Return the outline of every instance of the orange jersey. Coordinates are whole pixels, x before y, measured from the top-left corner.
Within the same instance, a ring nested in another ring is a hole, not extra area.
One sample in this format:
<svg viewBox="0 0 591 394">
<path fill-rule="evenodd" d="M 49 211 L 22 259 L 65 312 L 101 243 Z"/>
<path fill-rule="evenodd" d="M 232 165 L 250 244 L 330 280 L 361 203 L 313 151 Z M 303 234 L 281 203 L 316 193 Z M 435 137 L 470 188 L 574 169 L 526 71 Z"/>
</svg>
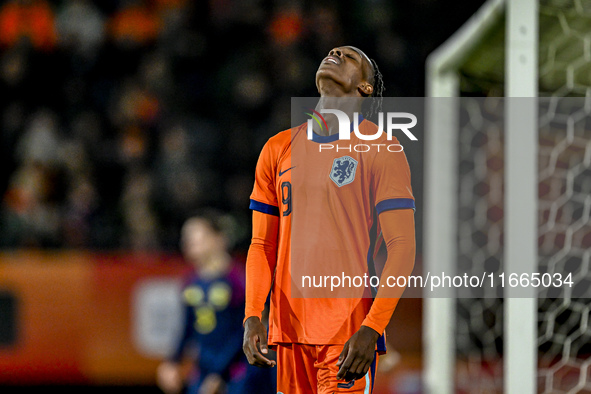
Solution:
<svg viewBox="0 0 591 394">
<path fill-rule="evenodd" d="M 349 140 L 339 140 L 339 135 L 324 136 L 314 135 L 312 140 L 307 140 L 305 124 L 278 134 L 270 139 L 263 148 L 257 166 L 250 208 L 267 214 L 280 216 L 277 247 L 277 263 L 272 286 L 269 337 L 270 344 L 280 343 L 325 344 L 343 344 L 358 330 L 368 313 L 373 301 L 368 287 L 340 287 L 334 290 L 326 286 L 315 287 L 312 280 L 306 282 L 306 277 L 322 278 L 327 275 L 363 276 L 377 274 L 372 258 L 380 231 L 377 216 L 385 210 L 415 208 L 410 182 L 410 171 L 405 155 L 395 147 L 389 152 L 386 147 L 398 144 L 397 139 L 387 140 L 385 132 L 377 141 L 362 141 L 352 132 Z M 368 135 L 374 135 L 378 126 L 364 119 L 359 126 L 359 132 Z M 378 350 L 385 350 L 383 338 L 378 343 Z"/>
</svg>

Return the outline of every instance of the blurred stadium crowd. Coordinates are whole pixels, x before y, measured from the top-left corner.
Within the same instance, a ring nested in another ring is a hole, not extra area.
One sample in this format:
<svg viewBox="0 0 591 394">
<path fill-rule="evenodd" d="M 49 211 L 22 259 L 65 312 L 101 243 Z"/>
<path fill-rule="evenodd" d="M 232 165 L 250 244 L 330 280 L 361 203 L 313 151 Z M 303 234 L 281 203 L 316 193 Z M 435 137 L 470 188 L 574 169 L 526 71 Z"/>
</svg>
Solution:
<svg viewBox="0 0 591 394">
<path fill-rule="evenodd" d="M 384 74 L 388 96 L 422 96 L 423 57 L 443 39 L 424 27 L 428 17 L 405 11 L 406 1 L 396 5 L 384 0 L 346 1 L 213 0 L 205 1 L 173 0 L 67 0 L 51 2 L 46 0 L 9 0 L 0 5 L 0 114 L 1 118 L 0 187 L 0 248 L 30 247 L 151 250 L 177 248 L 179 229 L 184 219 L 196 208 L 208 205 L 232 211 L 243 225 L 242 239 L 248 235 L 248 203 L 257 156 L 266 138 L 289 127 L 291 96 L 317 96 L 313 80 L 318 64 L 331 47 L 345 43 L 360 46 L 377 61 Z M 409 36 L 422 41 L 421 47 L 410 45 Z M 418 19 L 424 22 L 413 30 Z"/>
</svg>

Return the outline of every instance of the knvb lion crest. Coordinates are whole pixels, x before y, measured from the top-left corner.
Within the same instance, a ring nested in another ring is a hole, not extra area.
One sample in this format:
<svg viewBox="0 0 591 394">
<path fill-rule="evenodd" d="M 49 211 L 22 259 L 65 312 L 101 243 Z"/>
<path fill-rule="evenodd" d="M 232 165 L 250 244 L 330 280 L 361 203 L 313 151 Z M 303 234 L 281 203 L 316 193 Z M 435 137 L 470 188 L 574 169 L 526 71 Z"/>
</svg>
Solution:
<svg viewBox="0 0 591 394">
<path fill-rule="evenodd" d="M 332 168 L 330 174 L 330 179 L 339 187 L 349 184 L 354 180 L 356 170 L 358 163 L 356 160 L 348 156 L 343 157 L 334 159 Z"/>
</svg>

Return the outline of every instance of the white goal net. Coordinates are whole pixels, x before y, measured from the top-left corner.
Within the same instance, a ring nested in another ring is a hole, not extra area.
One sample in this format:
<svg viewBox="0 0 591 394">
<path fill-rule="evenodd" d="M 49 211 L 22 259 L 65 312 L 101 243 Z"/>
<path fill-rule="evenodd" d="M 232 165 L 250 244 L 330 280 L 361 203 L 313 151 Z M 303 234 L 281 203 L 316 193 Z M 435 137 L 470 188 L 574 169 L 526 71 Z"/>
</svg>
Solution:
<svg viewBox="0 0 591 394">
<path fill-rule="evenodd" d="M 537 288 L 537 380 L 535 384 L 539 393 L 591 393 L 591 328 L 589 320 L 591 299 L 591 0 L 541 0 L 539 4 L 538 123 L 538 229 L 537 270 L 540 274 L 571 273 L 576 286 L 572 288 L 550 289 L 542 287 Z M 504 66 L 506 57 L 505 20 L 502 1 L 491 1 L 486 12 L 466 30 L 455 47 L 442 48 L 438 57 L 445 51 L 454 51 L 454 63 L 441 73 L 432 73 L 430 83 L 436 85 L 451 75 L 455 82 L 443 81 L 443 86 L 453 86 L 453 94 L 460 97 L 455 125 L 456 173 L 454 181 L 457 193 L 453 202 L 457 213 L 455 255 L 460 272 L 500 273 L 503 269 L 505 209 L 505 136 L 502 100 L 494 96 L 504 96 L 505 84 Z M 490 393 L 503 392 L 505 377 L 503 373 L 506 308 L 502 288 L 495 287 L 474 292 L 473 298 L 454 299 L 452 341 L 455 359 L 452 379 L 455 393 Z M 426 314 L 425 325 L 434 324 Z M 425 193 L 432 193 L 428 180 Z M 425 347 L 433 338 L 426 337 Z M 430 391 L 440 392 L 431 384 Z"/>
</svg>

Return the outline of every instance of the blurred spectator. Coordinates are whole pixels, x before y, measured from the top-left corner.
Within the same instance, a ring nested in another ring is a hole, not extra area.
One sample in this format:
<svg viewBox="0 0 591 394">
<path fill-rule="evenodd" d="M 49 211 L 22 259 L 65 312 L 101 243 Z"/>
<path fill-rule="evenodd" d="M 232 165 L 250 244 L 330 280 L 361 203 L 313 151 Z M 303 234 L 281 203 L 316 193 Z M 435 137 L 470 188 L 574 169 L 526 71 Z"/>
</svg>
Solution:
<svg viewBox="0 0 591 394">
<path fill-rule="evenodd" d="M 63 230 L 62 230 L 64 246 L 72 248 L 78 248 L 87 247 L 94 244 L 93 237 L 94 215 L 98 207 L 98 197 L 97 192 L 93 183 L 88 177 L 80 176 L 72 182 L 67 193 L 66 202 L 63 215 Z"/>
<path fill-rule="evenodd" d="M 112 102 L 115 106 L 112 111 L 112 123 L 122 126 L 131 124 L 138 125 L 153 125 L 161 110 L 158 98 L 150 92 L 135 79 L 131 78 L 125 81 L 117 95 L 114 93 Z"/>
<path fill-rule="evenodd" d="M 59 38 L 59 43 L 63 48 L 72 52 L 72 54 L 86 59 L 92 58 L 98 55 L 98 48 L 103 43 L 105 32 L 105 19 L 98 8 L 89 0 L 68 0 L 62 7 L 57 16 L 57 27 Z"/>
<path fill-rule="evenodd" d="M 290 46 L 298 42 L 301 38 L 303 30 L 303 25 L 302 16 L 299 7 L 289 6 L 274 15 L 269 25 L 269 32 L 274 44 L 280 46 Z"/>
<path fill-rule="evenodd" d="M 11 0 L 4 4 L 0 10 L 0 45 L 4 47 L 12 47 L 23 44 L 32 47 L 37 50 L 46 51 L 50 51 L 54 49 L 57 39 L 55 25 L 55 16 L 47 1 L 43 0 Z"/>
<path fill-rule="evenodd" d="M 201 166 L 205 164 L 198 157 L 195 157 L 191 139 L 186 128 L 181 125 L 176 125 L 164 131 L 160 139 L 159 150 L 156 157 L 156 166 L 155 168 L 161 190 L 166 191 L 166 197 L 163 196 L 163 200 L 172 205 L 174 211 L 192 209 L 191 204 L 197 202 L 200 196 L 199 188 L 195 166 Z M 185 211 L 185 217 L 189 213 Z M 175 174 L 175 176 L 170 176 L 170 174 Z"/>
<path fill-rule="evenodd" d="M 121 201 L 121 207 L 125 228 L 125 236 L 123 240 L 123 246 L 132 250 L 155 250 L 159 248 L 159 244 L 157 234 L 157 220 L 151 202 L 151 196 L 154 186 L 150 173 L 142 169 L 134 169 L 128 173 L 124 183 Z"/>
<path fill-rule="evenodd" d="M 111 36 L 118 45 L 124 48 L 133 48 L 147 45 L 155 42 L 162 27 L 161 22 L 158 17 L 158 14 L 149 7 L 147 1 L 137 0 L 124 0 L 121 7 L 111 18 L 109 22 L 109 32 Z"/>
<path fill-rule="evenodd" d="M 57 194 L 59 190 L 58 178 L 59 174 L 49 167 L 38 162 L 27 161 L 12 175 L 9 186 L 2 203 L 1 219 L 3 231 L 2 238 L 4 246 L 31 247 L 58 247 L 60 240 L 60 215 Z"/>
<path fill-rule="evenodd" d="M 0 76 L 7 87 L 17 87 L 23 80 L 26 76 L 27 62 L 26 52 L 19 48 L 13 48 L 3 53 L 1 60 L 0 69 Z"/>
<path fill-rule="evenodd" d="M 158 100 L 165 103 L 169 103 L 175 94 L 175 85 L 172 73 L 170 59 L 162 52 L 150 52 L 143 57 L 138 67 L 139 83 Z"/>
<path fill-rule="evenodd" d="M 174 44 L 174 40 L 179 37 L 176 37 L 186 21 L 186 13 L 188 0 L 153 0 L 155 5 L 156 11 L 162 27 L 160 34 L 161 38 L 168 44 Z"/>
<path fill-rule="evenodd" d="M 16 152 L 16 157 L 19 162 L 24 163 L 35 162 L 46 165 L 56 165 L 58 160 L 58 148 L 60 143 L 58 135 L 56 114 L 48 110 L 39 110 L 32 118 L 28 126 L 20 140 Z"/>
</svg>

